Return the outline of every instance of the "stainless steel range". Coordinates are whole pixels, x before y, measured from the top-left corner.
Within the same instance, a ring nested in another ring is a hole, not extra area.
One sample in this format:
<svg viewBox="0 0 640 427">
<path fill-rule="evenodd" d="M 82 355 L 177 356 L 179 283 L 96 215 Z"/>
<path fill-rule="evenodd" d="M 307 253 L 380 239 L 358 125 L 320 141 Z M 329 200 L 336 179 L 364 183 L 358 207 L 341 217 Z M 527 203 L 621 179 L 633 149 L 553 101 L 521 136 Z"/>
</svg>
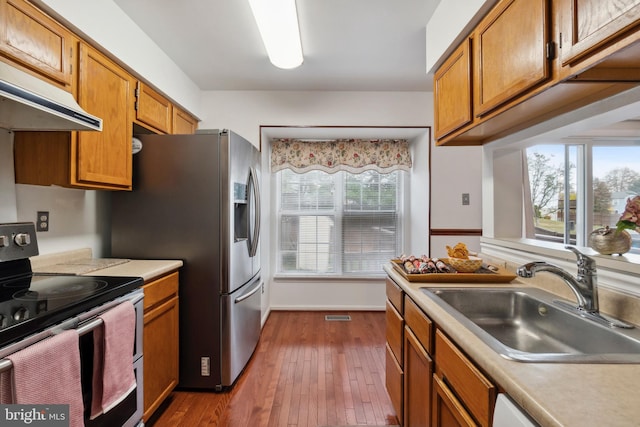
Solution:
<svg viewBox="0 0 640 427">
<path fill-rule="evenodd" d="M 81 382 L 86 426 L 134 426 L 142 424 L 142 376 L 143 368 L 142 345 L 142 291 L 143 279 L 136 277 L 80 276 L 64 274 L 33 273 L 29 257 L 39 255 L 34 223 L 0 224 L 0 373 L 10 372 L 13 364 L 7 357 L 47 338 L 66 330 L 76 329 L 79 336 L 80 357 L 82 369 Z M 93 372 L 93 332 L 102 322 L 100 316 L 125 301 L 133 303 L 136 315 L 136 326 L 135 341 L 132 346 L 134 353 L 134 371 L 136 378 L 136 390 L 128 395 L 117 405 L 94 419 L 90 419 Z"/>
</svg>

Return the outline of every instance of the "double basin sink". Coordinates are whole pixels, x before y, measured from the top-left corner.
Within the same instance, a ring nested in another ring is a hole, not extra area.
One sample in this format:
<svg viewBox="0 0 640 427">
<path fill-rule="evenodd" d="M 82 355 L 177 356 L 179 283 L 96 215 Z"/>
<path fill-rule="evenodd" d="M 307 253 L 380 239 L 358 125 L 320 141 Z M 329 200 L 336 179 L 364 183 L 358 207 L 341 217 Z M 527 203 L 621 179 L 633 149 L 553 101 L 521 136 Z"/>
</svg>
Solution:
<svg viewBox="0 0 640 427">
<path fill-rule="evenodd" d="M 507 359 L 525 362 L 588 363 L 640 363 L 640 330 L 636 328 L 626 329 L 614 328 L 587 318 L 564 301 L 559 301 L 557 296 L 536 288 L 464 287 L 428 288 L 419 288 L 423 293 L 460 322 L 495 351 Z"/>
</svg>

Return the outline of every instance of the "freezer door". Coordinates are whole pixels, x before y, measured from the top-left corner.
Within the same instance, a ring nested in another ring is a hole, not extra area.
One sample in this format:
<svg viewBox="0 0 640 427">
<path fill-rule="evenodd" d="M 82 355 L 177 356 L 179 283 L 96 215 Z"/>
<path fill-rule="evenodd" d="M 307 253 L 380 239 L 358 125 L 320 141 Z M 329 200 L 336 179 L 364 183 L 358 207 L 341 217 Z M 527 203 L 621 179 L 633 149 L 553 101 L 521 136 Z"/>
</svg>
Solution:
<svg viewBox="0 0 640 427">
<path fill-rule="evenodd" d="M 221 378 L 223 387 L 231 386 L 245 367 L 257 345 L 259 339 L 261 327 L 261 291 L 263 282 L 259 276 L 254 281 L 232 294 L 221 296 L 222 327 L 221 358 Z"/>
</svg>

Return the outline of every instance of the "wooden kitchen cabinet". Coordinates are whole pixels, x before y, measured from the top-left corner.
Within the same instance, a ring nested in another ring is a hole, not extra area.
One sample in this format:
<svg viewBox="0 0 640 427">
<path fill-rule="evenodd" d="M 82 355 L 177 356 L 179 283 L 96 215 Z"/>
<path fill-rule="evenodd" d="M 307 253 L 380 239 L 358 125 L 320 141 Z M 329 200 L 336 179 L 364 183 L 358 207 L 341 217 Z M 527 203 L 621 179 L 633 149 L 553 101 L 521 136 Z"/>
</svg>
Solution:
<svg viewBox="0 0 640 427">
<path fill-rule="evenodd" d="M 434 101 L 435 105 L 434 118 L 435 138 L 439 139 L 451 133 L 472 122 L 473 118 L 472 77 L 471 45 L 473 41 L 468 37 L 452 54 L 434 74 Z"/>
<path fill-rule="evenodd" d="M 132 186 L 132 154 L 131 141 L 133 126 L 132 120 L 134 79 L 126 71 L 95 49 L 81 42 L 79 48 L 77 97 L 79 105 L 89 113 L 103 119 L 103 128 L 102 132 L 86 131 L 62 132 L 16 132 L 14 138 L 14 162 L 16 183 L 39 185 L 57 185 L 66 187 L 92 189 L 130 190 Z"/>
<path fill-rule="evenodd" d="M 386 280 L 386 292 L 387 296 L 386 307 L 386 369 L 385 382 L 386 388 L 400 424 L 402 424 L 403 410 L 403 389 L 404 385 L 403 356 L 403 347 L 404 321 L 403 317 L 404 309 L 404 293 L 396 283 L 388 277 Z"/>
<path fill-rule="evenodd" d="M 469 33 L 465 42 L 446 59 L 434 74 L 434 90 L 435 136 L 437 145 L 482 145 L 634 88 L 640 83 L 640 0 L 500 0 Z M 462 58 L 466 43 L 470 43 L 472 74 L 472 103 L 464 102 L 467 83 L 462 76 Z M 444 84 L 453 81 L 455 76 L 458 84 Z"/>
<path fill-rule="evenodd" d="M 177 385 L 179 378 L 179 298 L 178 294 L 179 282 L 179 275 L 177 271 L 161 278 L 148 283 L 143 286 L 144 294 L 144 318 L 143 341 L 144 373 L 144 411 L 143 420 L 146 422 Z"/>
<path fill-rule="evenodd" d="M 74 57 L 74 36 L 70 31 L 28 2 L 24 0 L 0 0 L 0 54 L 16 65 L 16 64 L 29 72 L 66 90 L 71 92 L 73 83 L 72 68 Z"/>
<path fill-rule="evenodd" d="M 72 156 L 77 159 L 77 164 L 74 185 L 86 185 L 92 187 L 120 189 L 132 189 L 132 146 L 133 122 L 132 118 L 133 102 L 133 88 L 135 81 L 132 76 L 117 64 L 92 47 L 81 42 L 80 46 L 78 96 L 78 102 L 87 112 L 103 119 L 103 132 L 93 132 L 85 131 L 75 132 L 77 142 L 72 145 Z"/>
<path fill-rule="evenodd" d="M 188 113 L 174 105 L 173 108 L 172 119 L 172 134 L 192 134 L 196 132 L 198 121 L 192 116 Z"/>
<path fill-rule="evenodd" d="M 434 375 L 433 382 L 434 391 L 433 408 L 433 413 L 432 426 L 437 427 L 476 427 L 477 425 L 472 418 L 461 404 L 453 393 L 447 386 L 442 379 Z"/>
<path fill-rule="evenodd" d="M 433 364 L 432 354 L 433 350 L 432 343 L 433 323 L 409 297 L 405 296 L 404 372 L 404 400 L 403 404 L 404 416 L 404 427 L 412 427 L 425 426 L 429 425 L 432 412 L 431 407 Z"/>
<path fill-rule="evenodd" d="M 434 396 L 433 424 L 437 426 L 476 425 L 487 427 L 491 427 L 496 397 L 496 386 L 483 375 L 475 366 L 442 331 L 436 329 L 435 338 L 435 370 L 433 381 L 435 391 Z"/>
<path fill-rule="evenodd" d="M 522 95 L 532 88 L 550 77 L 550 61 L 547 56 L 547 47 L 549 42 L 550 26 L 549 20 L 550 6 L 548 0 L 501 0 L 479 24 L 474 32 L 474 108 L 476 116 L 481 116 L 514 98 Z"/>
<path fill-rule="evenodd" d="M 448 427 L 457 426 L 476 426 L 487 427 L 491 426 L 497 393 L 497 387 L 474 364 L 439 328 L 422 308 L 395 282 L 387 276 L 387 313 L 386 378 L 387 391 L 398 415 L 398 421 L 403 427 L 430 426 Z M 396 349 L 398 336 L 402 337 L 401 349 Z M 403 325 L 403 331 L 401 336 L 397 329 Z M 396 358 L 398 353 L 402 353 L 402 359 Z M 402 387 L 401 393 L 398 389 L 400 383 Z"/>
<path fill-rule="evenodd" d="M 162 95 L 143 82 L 138 81 L 135 92 L 136 101 L 135 102 L 135 120 L 141 124 L 149 126 L 161 133 L 171 133 L 172 121 L 173 119 L 172 106 L 171 102 Z"/>
<path fill-rule="evenodd" d="M 605 49 L 612 46 L 616 51 L 640 39 L 640 0 L 618 0 L 614 1 L 592 0 L 559 0 L 563 24 L 560 54 L 563 65 L 573 64 L 589 56 L 598 55 Z"/>
</svg>

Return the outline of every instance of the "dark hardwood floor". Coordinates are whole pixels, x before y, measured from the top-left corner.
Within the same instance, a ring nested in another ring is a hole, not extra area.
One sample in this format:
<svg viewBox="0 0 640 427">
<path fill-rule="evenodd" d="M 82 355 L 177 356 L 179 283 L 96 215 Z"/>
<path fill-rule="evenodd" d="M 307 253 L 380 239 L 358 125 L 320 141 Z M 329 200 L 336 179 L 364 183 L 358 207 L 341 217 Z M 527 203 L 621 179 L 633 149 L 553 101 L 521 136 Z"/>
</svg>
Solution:
<svg viewBox="0 0 640 427">
<path fill-rule="evenodd" d="M 332 312 L 276 312 L 271 313 L 263 329 L 259 344 L 245 371 L 232 389 L 222 393 L 176 390 L 146 425 L 151 427 L 202 426 L 240 427 L 248 426 L 303 427 L 357 425 L 396 425 L 397 420 L 385 389 L 385 312 L 349 312 L 352 321 L 326 321 L 324 316 Z"/>
</svg>

